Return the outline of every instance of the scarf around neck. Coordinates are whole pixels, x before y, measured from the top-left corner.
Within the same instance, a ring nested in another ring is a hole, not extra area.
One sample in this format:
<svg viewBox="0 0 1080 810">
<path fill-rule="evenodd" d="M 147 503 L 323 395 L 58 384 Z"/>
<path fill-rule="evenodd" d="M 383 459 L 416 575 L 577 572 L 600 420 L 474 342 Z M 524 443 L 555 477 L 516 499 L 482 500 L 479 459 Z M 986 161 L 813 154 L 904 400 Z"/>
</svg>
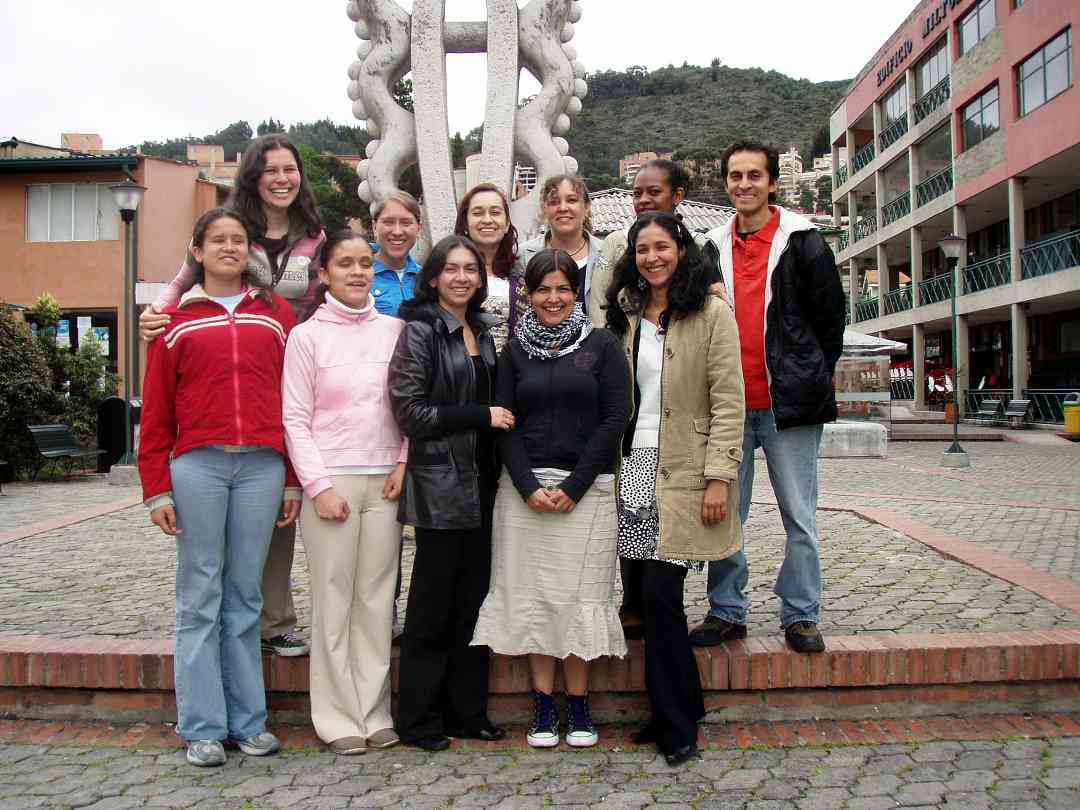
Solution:
<svg viewBox="0 0 1080 810">
<path fill-rule="evenodd" d="M 576 302 L 570 316 L 555 326 L 546 326 L 541 324 L 533 309 L 529 308 L 516 321 L 515 336 L 526 353 L 532 358 L 541 360 L 558 358 L 574 352 L 583 342 L 593 330 L 593 326 L 581 303 Z"/>
</svg>

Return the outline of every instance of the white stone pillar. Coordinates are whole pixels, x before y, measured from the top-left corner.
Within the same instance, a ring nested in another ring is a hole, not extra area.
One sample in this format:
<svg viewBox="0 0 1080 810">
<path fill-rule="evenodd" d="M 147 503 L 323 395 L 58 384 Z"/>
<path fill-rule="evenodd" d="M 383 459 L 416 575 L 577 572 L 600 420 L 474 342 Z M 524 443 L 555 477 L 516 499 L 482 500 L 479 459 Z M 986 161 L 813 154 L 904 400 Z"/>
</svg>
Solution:
<svg viewBox="0 0 1080 810">
<path fill-rule="evenodd" d="M 1024 215 L 1024 178 L 1018 176 L 1008 179 L 1008 197 L 1011 281 L 1017 283 L 1022 280 L 1021 250 L 1025 244 L 1026 237 Z"/>
<path fill-rule="evenodd" d="M 1012 398 L 1017 399 L 1023 398 L 1024 391 L 1028 386 L 1029 369 L 1028 358 L 1029 323 L 1026 303 L 1013 303 L 1011 307 L 1012 374 Z"/>
<path fill-rule="evenodd" d="M 849 320 L 852 325 L 856 324 L 856 308 L 860 294 L 859 283 L 858 264 L 857 259 L 853 258 L 848 260 L 849 283 L 849 308 L 850 316 Z"/>
<path fill-rule="evenodd" d="M 920 286 L 923 280 L 923 243 L 922 232 L 919 227 L 914 227 L 909 230 L 910 252 L 910 273 L 911 277 L 913 309 L 919 306 L 918 294 Z"/>
<path fill-rule="evenodd" d="M 914 104 L 916 100 L 917 86 L 915 71 L 913 67 L 909 67 L 905 72 L 905 79 L 907 91 L 907 103 L 906 108 L 908 127 L 909 132 L 915 126 L 914 111 Z"/>
<path fill-rule="evenodd" d="M 876 247 L 876 259 L 878 272 L 879 294 L 879 317 L 886 315 L 885 300 L 891 289 L 891 282 L 886 247 L 884 243 L 879 243 Z"/>
</svg>

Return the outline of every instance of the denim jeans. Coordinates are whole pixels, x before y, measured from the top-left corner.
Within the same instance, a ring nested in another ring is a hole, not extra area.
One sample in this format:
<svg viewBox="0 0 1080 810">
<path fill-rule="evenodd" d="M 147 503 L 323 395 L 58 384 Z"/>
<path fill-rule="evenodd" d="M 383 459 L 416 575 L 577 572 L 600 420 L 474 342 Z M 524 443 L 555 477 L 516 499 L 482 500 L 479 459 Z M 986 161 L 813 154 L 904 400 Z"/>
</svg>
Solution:
<svg viewBox="0 0 1080 810">
<path fill-rule="evenodd" d="M 764 449 L 769 475 L 781 514 L 786 536 L 785 556 L 773 590 L 782 600 L 781 623 L 784 628 L 801 621 L 819 622 L 821 586 L 821 576 L 816 518 L 818 490 L 817 459 L 823 427 L 819 425 L 798 427 L 777 431 L 771 409 L 747 409 L 745 419 L 743 457 L 739 471 L 740 499 L 740 519 L 744 525 L 749 515 L 754 476 L 754 452 L 758 446 Z M 748 580 L 748 563 L 743 549 L 730 557 L 709 563 L 708 588 L 711 615 L 738 624 L 745 624 L 749 602 L 744 593 Z"/>
<path fill-rule="evenodd" d="M 266 713 L 260 644 L 261 580 L 274 524 L 283 499 L 284 465 L 281 456 L 270 448 L 232 454 L 215 448 L 196 448 L 174 459 L 170 464 L 179 533 L 177 537 L 175 685 L 178 714 L 178 733 L 184 740 L 243 738 L 265 731 Z"/>
</svg>

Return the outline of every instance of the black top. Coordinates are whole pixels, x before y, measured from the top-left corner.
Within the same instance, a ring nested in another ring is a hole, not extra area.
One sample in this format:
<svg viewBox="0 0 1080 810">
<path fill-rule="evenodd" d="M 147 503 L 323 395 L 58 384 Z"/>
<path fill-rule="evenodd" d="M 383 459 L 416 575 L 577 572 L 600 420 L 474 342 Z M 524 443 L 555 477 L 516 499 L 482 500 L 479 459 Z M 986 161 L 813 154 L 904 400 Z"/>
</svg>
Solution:
<svg viewBox="0 0 1080 810">
<path fill-rule="evenodd" d="M 573 501 L 580 501 L 598 474 L 613 472 L 619 443 L 630 415 L 631 400 L 629 367 L 619 340 L 608 330 L 595 329 L 575 352 L 559 358 L 540 360 L 529 357 L 515 338 L 508 343 L 500 357 L 497 376 L 497 402 L 515 415 L 515 428 L 499 436 L 502 460 L 521 496 L 525 499 L 540 487 L 532 468 L 555 468 L 567 470 L 572 474 L 559 486 Z"/>
<path fill-rule="evenodd" d="M 493 462 L 495 455 L 495 438 L 489 424 L 488 429 L 478 429 L 476 433 L 477 449 L 477 471 L 480 478 L 481 494 L 491 492 L 493 499 L 495 466 Z M 493 396 L 491 375 L 481 355 L 471 355 L 476 377 L 475 393 L 470 404 L 483 408 L 489 414 Z"/>
<path fill-rule="evenodd" d="M 255 239 L 266 251 L 268 257 L 274 260 L 283 253 L 289 244 L 288 237 L 276 238 L 271 238 L 264 235 Z"/>
</svg>

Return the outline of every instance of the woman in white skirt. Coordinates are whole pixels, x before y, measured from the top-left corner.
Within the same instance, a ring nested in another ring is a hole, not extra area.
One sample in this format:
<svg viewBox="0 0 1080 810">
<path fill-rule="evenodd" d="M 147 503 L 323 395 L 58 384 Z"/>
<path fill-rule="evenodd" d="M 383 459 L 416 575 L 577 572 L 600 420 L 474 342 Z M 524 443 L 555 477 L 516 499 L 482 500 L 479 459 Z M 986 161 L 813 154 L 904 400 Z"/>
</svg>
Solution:
<svg viewBox="0 0 1080 810">
<path fill-rule="evenodd" d="M 492 579 L 472 640 L 505 655 L 529 655 L 535 716 L 526 740 L 533 747 L 550 747 L 559 744 L 559 718 L 553 696 L 557 664 L 561 659 L 567 696 L 566 742 L 574 746 L 592 746 L 598 741 L 588 704 L 588 661 L 601 656 L 625 656 L 626 645 L 613 596 L 617 556 L 617 522 L 613 475 L 621 436 L 630 417 L 630 371 L 624 352 L 613 334 L 593 327 L 577 297 L 581 274 L 576 262 L 563 250 L 542 250 L 527 264 L 524 281 L 531 306 L 517 322 L 514 335 L 500 357 L 497 378 L 497 403 L 516 414 L 516 427 L 499 438 L 504 471 L 495 504 Z"/>
</svg>

